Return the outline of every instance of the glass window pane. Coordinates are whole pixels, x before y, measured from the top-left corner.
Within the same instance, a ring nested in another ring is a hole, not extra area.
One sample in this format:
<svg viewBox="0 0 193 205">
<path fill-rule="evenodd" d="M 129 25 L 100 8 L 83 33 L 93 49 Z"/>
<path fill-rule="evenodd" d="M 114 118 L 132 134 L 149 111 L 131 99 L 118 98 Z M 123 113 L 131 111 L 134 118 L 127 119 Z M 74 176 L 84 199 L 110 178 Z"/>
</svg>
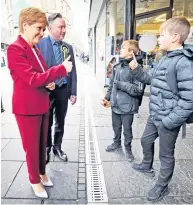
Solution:
<svg viewBox="0 0 193 205">
<path fill-rule="evenodd" d="M 154 10 L 162 8 L 169 7 L 170 1 L 171 0 L 136 0 L 136 14 L 138 14 Z"/>
<path fill-rule="evenodd" d="M 159 29 L 162 23 L 166 21 L 166 14 L 163 14 L 159 15 L 153 16 L 149 18 L 146 18 L 139 20 L 136 21 L 136 33 L 139 34 L 143 34 L 147 32 L 149 33 L 153 33 L 157 35 L 159 34 Z"/>
<path fill-rule="evenodd" d="M 185 16 L 189 21 L 192 27 L 193 25 L 193 1 L 191 0 L 174 0 L 174 3 L 173 16 Z"/>
</svg>

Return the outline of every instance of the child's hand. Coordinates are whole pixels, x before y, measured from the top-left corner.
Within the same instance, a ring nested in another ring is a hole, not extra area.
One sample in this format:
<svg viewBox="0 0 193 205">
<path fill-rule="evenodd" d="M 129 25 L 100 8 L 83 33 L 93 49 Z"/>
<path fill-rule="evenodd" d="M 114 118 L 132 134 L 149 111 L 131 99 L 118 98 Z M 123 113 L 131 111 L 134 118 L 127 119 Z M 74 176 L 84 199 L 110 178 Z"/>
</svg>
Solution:
<svg viewBox="0 0 193 205">
<path fill-rule="evenodd" d="M 136 69 L 138 65 L 135 55 L 133 52 L 132 50 L 132 52 L 133 59 L 129 64 L 129 65 L 132 70 Z"/>
<path fill-rule="evenodd" d="M 102 103 L 101 103 L 105 108 L 109 108 L 110 106 L 110 102 L 105 99 L 102 99 Z"/>
</svg>

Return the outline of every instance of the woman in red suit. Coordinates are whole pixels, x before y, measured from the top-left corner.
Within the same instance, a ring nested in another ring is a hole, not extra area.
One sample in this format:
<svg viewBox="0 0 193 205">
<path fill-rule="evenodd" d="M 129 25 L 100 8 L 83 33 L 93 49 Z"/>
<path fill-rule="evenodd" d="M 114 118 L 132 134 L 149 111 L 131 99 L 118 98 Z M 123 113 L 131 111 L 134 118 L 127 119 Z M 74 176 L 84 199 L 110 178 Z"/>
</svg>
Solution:
<svg viewBox="0 0 193 205">
<path fill-rule="evenodd" d="M 30 183 L 34 191 L 36 196 L 44 198 L 48 197 L 47 193 L 43 186 L 53 186 L 53 184 L 47 175 L 45 170 L 46 160 L 46 145 L 48 126 L 49 97 L 46 88 L 51 90 L 55 89 L 55 85 L 54 81 L 59 78 L 64 77 L 72 70 L 72 63 L 68 61 L 70 59 L 65 60 L 63 64 L 47 69 L 47 68 L 39 51 L 35 46 L 40 40 L 43 37 L 46 26 L 46 14 L 37 8 L 31 7 L 22 10 L 19 17 L 19 28 L 20 34 L 15 42 L 14 42 L 9 46 L 7 51 L 8 65 L 13 82 L 13 88 L 12 107 L 21 135 L 23 147 L 26 154 L 26 159 L 28 170 Z"/>
</svg>

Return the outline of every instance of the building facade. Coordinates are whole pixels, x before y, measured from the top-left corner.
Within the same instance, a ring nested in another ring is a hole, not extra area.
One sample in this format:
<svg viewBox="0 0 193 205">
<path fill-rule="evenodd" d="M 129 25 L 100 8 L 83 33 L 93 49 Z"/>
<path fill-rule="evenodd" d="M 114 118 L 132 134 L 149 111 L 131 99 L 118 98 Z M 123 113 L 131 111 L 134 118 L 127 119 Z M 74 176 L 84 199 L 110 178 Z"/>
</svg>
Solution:
<svg viewBox="0 0 193 205">
<path fill-rule="evenodd" d="M 113 56 L 118 57 L 122 42 L 125 39 L 134 39 L 139 40 L 140 36 L 147 33 L 151 33 L 159 37 L 159 29 L 161 24 L 173 16 L 181 15 L 186 17 L 193 27 L 193 0 L 92 0 L 90 8 L 89 27 L 89 32 L 90 57 L 92 66 L 94 69 L 93 71 L 103 86 L 107 84 L 106 73 L 106 68 L 110 60 Z M 156 48 L 150 53 L 148 53 L 148 62 L 149 64 L 153 61 L 158 48 Z M 187 42 L 192 43 L 192 33 L 191 31 L 189 41 Z"/>
</svg>

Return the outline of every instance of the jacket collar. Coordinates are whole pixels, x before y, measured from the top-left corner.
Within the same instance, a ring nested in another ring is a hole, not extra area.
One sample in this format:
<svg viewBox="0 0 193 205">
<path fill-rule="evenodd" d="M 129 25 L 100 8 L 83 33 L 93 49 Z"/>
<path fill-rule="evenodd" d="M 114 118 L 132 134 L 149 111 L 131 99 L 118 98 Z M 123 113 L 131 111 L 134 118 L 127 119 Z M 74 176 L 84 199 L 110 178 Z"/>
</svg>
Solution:
<svg viewBox="0 0 193 205">
<path fill-rule="evenodd" d="M 21 35 L 18 35 L 17 41 L 26 49 L 29 50 L 27 49 L 32 49 L 28 43 L 26 41 Z M 34 47 L 35 49 L 35 46 Z"/>
</svg>

